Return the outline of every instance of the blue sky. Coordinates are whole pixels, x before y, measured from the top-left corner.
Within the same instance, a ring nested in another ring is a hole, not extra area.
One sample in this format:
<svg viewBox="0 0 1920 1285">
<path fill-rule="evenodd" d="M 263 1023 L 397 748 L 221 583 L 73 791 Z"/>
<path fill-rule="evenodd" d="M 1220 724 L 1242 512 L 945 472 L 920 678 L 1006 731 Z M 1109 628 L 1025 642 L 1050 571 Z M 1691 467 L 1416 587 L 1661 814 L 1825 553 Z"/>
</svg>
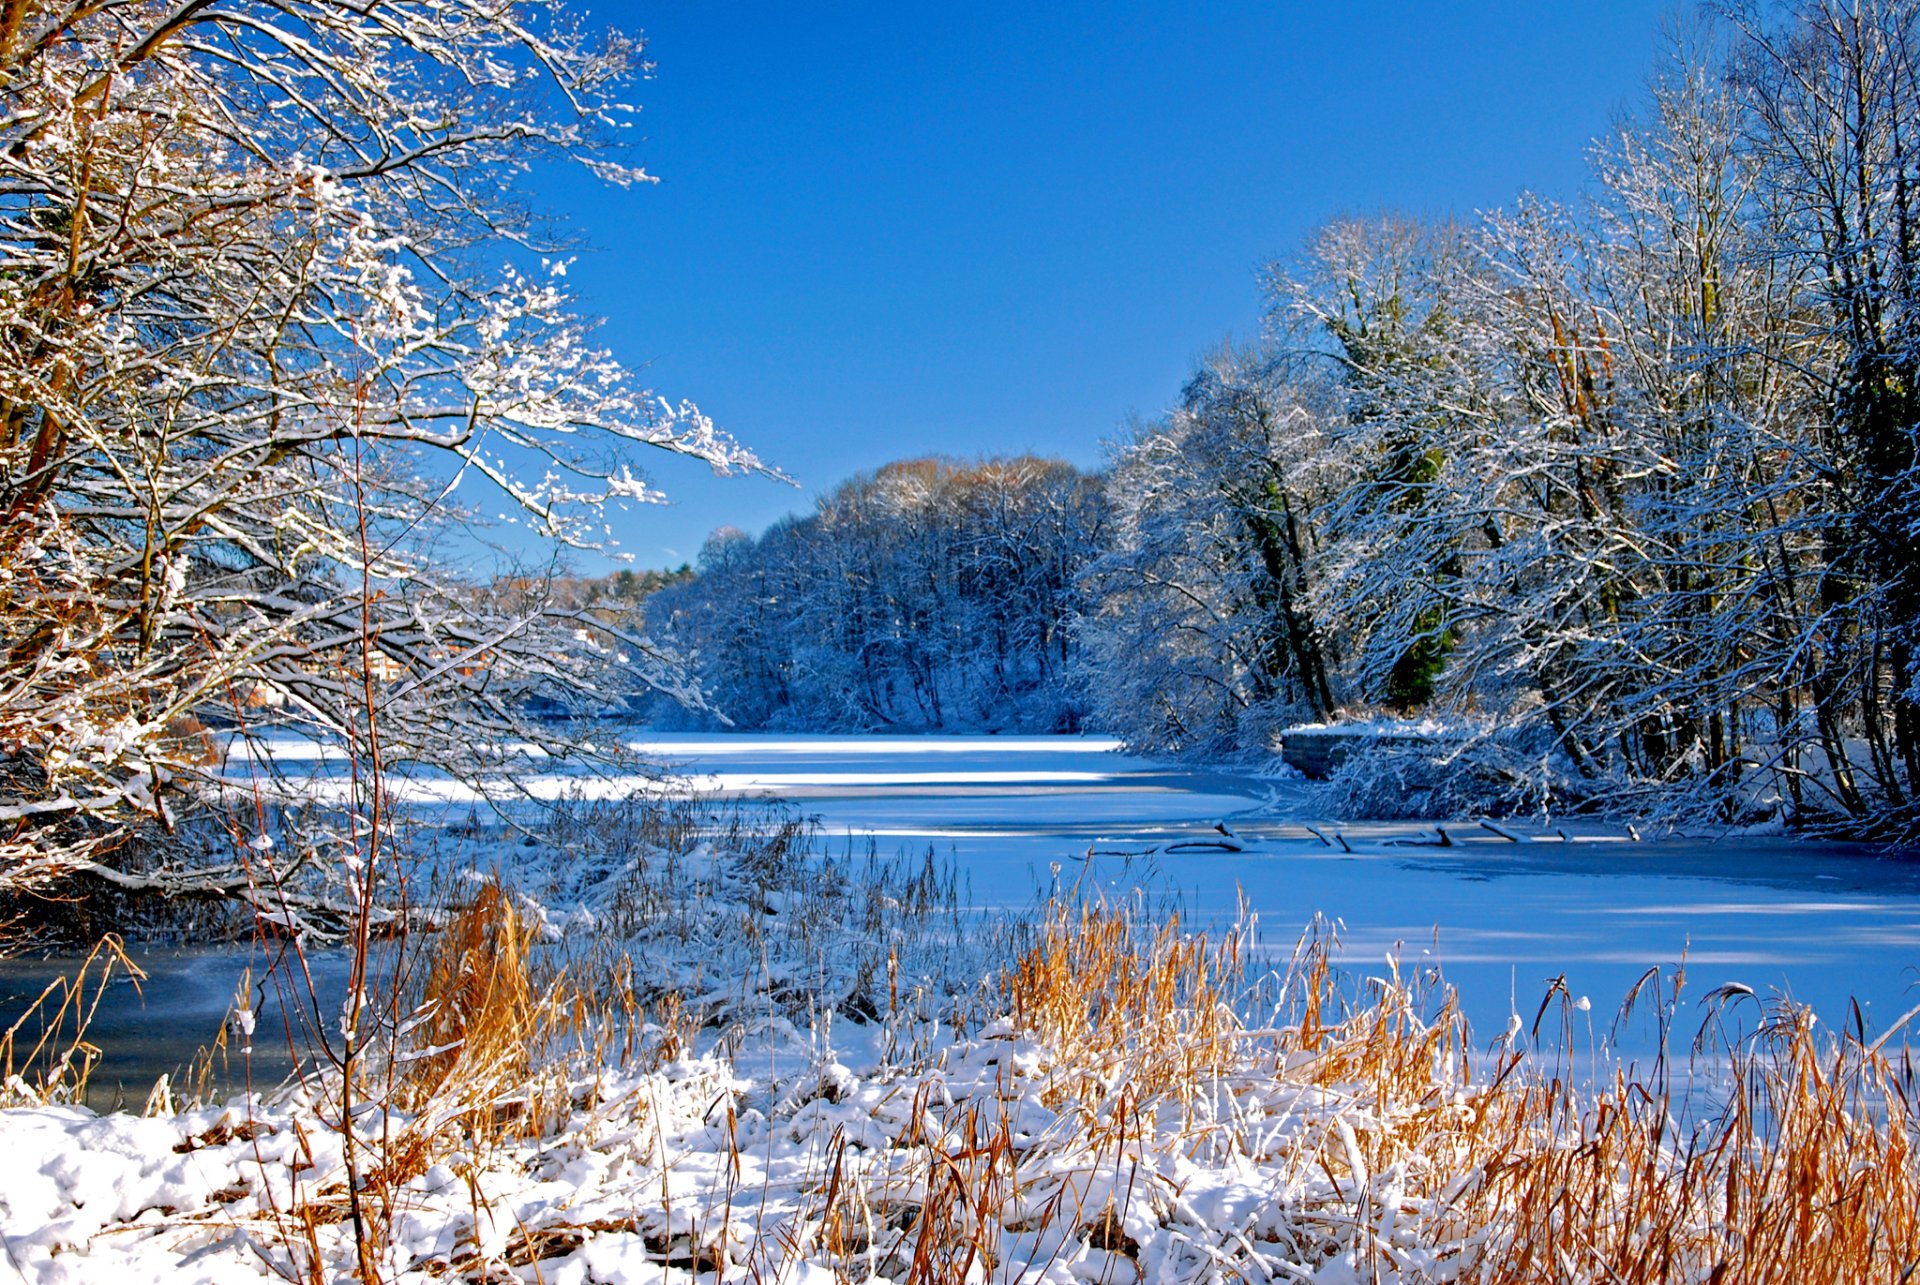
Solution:
<svg viewBox="0 0 1920 1285">
<path fill-rule="evenodd" d="M 1523 189 L 1572 198 L 1585 180 L 1587 143 L 1641 101 L 1671 3 L 1088 3 L 947 5 L 656 1 L 599 5 L 596 17 L 646 32 L 657 75 L 641 87 L 636 156 L 661 182 L 621 192 L 543 173 L 534 202 L 565 217 L 590 246 L 570 275 L 587 311 L 606 318 L 601 337 L 660 394 L 689 398 L 803 486 L 713 478 L 703 467 L 663 457 L 639 460 L 675 503 L 618 517 L 614 531 L 640 566 L 690 560 L 709 530 L 725 523 L 755 531 L 851 474 L 909 455 L 1044 452 L 1094 467 L 1130 419 L 1167 408 L 1198 356 L 1259 329 L 1258 270 L 1331 216 L 1384 209 L 1462 215 L 1507 204 Z"/>
</svg>

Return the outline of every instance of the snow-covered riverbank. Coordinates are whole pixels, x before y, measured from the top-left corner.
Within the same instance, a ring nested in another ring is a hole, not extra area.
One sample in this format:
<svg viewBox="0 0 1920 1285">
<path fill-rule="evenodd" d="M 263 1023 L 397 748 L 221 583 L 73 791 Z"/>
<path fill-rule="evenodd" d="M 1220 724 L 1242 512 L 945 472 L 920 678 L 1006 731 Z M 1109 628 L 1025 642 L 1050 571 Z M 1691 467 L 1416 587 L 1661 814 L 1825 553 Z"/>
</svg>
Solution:
<svg viewBox="0 0 1920 1285">
<path fill-rule="evenodd" d="M 1241 949 L 1062 903 L 1053 907 L 998 983 L 937 1027 L 895 1010 L 843 1045 L 822 1013 L 803 1030 L 770 1010 L 699 1054 L 670 1026 L 651 1025 L 617 1057 L 606 1040 L 501 1066 L 482 1019 L 491 1002 L 465 1011 L 460 1042 L 374 1069 L 343 1103 L 339 1076 L 318 1076 L 297 1092 L 145 1119 L 45 1105 L 0 1115 L 13 1164 L 0 1169 L 0 1237 L 12 1267 L 29 1282 L 477 1281 L 575 1285 L 1004 1281 L 1046 1285 L 1253 1280 L 1396 1285 L 1560 1279 L 1797 1281 L 1889 1279 L 1920 1247 L 1920 1179 L 1901 1075 L 1877 1050 L 1824 1039 L 1796 1020 L 1743 1057 L 1735 1083 L 1747 1109 L 1691 1121 L 1658 1077 L 1576 1089 L 1562 1054 L 1539 1055 L 1521 1031 L 1476 1051 L 1446 993 L 1415 968 L 1353 991 L 1339 985 L 1319 939 L 1261 985 L 1257 1011 L 1225 1002 L 1244 981 Z"/>
</svg>

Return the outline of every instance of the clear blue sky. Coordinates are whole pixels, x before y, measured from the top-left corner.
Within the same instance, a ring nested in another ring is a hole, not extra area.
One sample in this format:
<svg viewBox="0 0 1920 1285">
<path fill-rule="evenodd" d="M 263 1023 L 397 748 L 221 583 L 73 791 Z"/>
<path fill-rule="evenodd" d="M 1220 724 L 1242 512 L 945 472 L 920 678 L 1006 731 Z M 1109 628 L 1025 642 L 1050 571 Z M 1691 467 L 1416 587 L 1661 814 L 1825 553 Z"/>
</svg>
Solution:
<svg viewBox="0 0 1920 1285">
<path fill-rule="evenodd" d="M 1171 404 L 1197 356 L 1259 329 L 1258 270 L 1332 215 L 1387 209 L 1462 215 L 1507 204 L 1523 189 L 1571 198 L 1585 181 L 1587 143 L 1642 100 L 1671 0 L 1468 3 L 994 3 L 948 4 L 657 0 L 598 5 L 595 16 L 645 32 L 657 75 L 643 86 L 637 157 L 661 182 L 623 192 L 544 177 L 535 202 L 564 215 L 592 247 L 570 275 L 588 311 L 607 319 L 601 337 L 660 394 L 691 399 L 803 486 L 714 479 L 703 467 L 663 457 L 639 461 L 676 503 L 618 518 L 614 530 L 639 566 L 690 560 L 709 530 L 725 523 L 755 531 L 851 474 L 909 455 L 1044 452 L 1094 467 L 1131 415 L 1152 416 Z"/>
</svg>

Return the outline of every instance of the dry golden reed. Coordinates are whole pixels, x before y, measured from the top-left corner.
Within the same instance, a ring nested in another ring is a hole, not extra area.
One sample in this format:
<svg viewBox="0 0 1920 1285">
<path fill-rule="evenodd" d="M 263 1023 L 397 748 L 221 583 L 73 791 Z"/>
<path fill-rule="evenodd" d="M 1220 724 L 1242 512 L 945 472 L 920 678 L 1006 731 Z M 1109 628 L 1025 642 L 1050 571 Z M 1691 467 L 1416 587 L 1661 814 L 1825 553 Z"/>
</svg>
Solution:
<svg viewBox="0 0 1920 1285">
<path fill-rule="evenodd" d="M 1095 903 L 1056 901 L 999 982 L 1002 1022 L 917 1067 L 878 1072 L 867 1101 L 912 1094 L 885 1137 L 835 1128 L 787 1199 L 735 1186 L 743 1155 L 724 1156 L 715 1192 L 659 1181 L 661 1207 L 521 1228 L 500 1261 L 458 1245 L 436 1267 L 475 1280 L 498 1268 L 556 1263 L 601 1233 L 641 1234 L 657 1262 L 700 1275 L 730 1263 L 771 1281 L 796 1259 L 826 1266 L 842 1281 L 1009 1280 L 1092 1272 L 1118 1282 L 1156 1278 L 1179 1259 L 1183 1280 L 1343 1280 L 1519 1285 L 1523 1282 L 1876 1283 L 1920 1278 L 1920 1179 L 1913 1146 L 1913 1076 L 1905 1055 L 1817 1026 L 1804 1010 L 1778 1005 L 1756 1034 L 1722 1047 L 1715 1109 L 1696 1121 L 1664 1058 L 1651 1075 L 1576 1076 L 1571 1059 L 1520 1034 L 1477 1045 L 1448 986 L 1431 973 L 1390 964 L 1384 977 L 1355 977 L 1338 968 L 1335 935 L 1316 925 L 1280 972 L 1249 979 L 1250 924 L 1213 939 Z M 631 983 L 592 987 L 539 964 L 533 929 L 505 892 L 478 894 L 434 946 L 419 1053 L 398 1060 L 409 1122 L 390 1136 L 368 1190 L 384 1208 L 428 1165 L 458 1154 L 478 1203 L 481 1171 L 527 1141 L 579 1123 L 579 1087 L 549 1052 L 563 1041 L 592 1063 L 621 1061 L 621 1039 L 603 1032 L 634 1021 Z M 1215 1225 L 1183 1204 L 1181 1172 L 1248 1175 L 1269 1203 L 1241 1228 Z M 722 1080 L 699 1120 L 732 1136 L 745 1082 Z M 306 1219 L 339 1217 L 331 1189 L 307 1202 Z M 822 1108 L 844 1111 L 855 1085 L 822 1091 Z M 592 1111 L 640 1111 L 637 1095 Z M 1660 997 L 1669 1024 L 1679 993 Z"/>
<path fill-rule="evenodd" d="M 1567 1061 L 1524 1054 L 1524 1041 L 1499 1041 L 1476 1057 L 1451 990 L 1394 968 L 1348 995 L 1336 983 L 1331 934 L 1311 933 L 1275 985 L 1281 1004 L 1273 1024 L 1253 1030 L 1244 1021 L 1241 942 L 1180 935 L 1176 920 L 1143 935 L 1128 915 L 1096 905 L 1054 906 L 1034 947 L 1004 976 L 1003 993 L 1017 1024 L 1052 1052 L 1056 1083 L 1080 1091 L 1112 1082 L 1123 1065 L 1132 1091 L 1217 1104 L 1210 1120 L 1181 1116 L 1196 1141 L 1268 1161 L 1278 1158 L 1258 1127 L 1279 1088 L 1322 1092 L 1322 1116 L 1282 1145 L 1300 1178 L 1301 1206 L 1290 1211 L 1300 1267 L 1346 1252 L 1367 1279 L 1519 1282 L 1886 1283 L 1920 1279 L 1920 1172 L 1914 1151 L 1914 1071 L 1903 1050 L 1894 1056 L 1850 1033 L 1825 1033 L 1805 1009 L 1776 1005 L 1757 1034 L 1729 1049 L 1724 1106 L 1692 1125 L 1666 1075 L 1580 1084 Z"/>
<path fill-rule="evenodd" d="M 102 1051 L 88 1040 L 88 1032 L 117 969 L 136 984 L 147 976 L 127 954 L 119 936 L 109 935 L 98 940 L 71 977 L 56 977 L 0 1036 L 0 1105 L 84 1101 L 90 1075 Z"/>
</svg>

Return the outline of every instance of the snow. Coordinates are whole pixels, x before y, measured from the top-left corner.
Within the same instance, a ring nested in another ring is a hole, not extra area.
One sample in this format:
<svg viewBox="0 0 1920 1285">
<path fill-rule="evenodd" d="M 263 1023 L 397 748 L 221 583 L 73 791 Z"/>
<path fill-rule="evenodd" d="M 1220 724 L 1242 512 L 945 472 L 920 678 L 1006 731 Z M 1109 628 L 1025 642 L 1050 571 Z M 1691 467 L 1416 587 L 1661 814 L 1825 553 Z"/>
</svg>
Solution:
<svg viewBox="0 0 1920 1285">
<path fill-rule="evenodd" d="M 1357 1131 L 1392 1127 L 1383 1104 L 1244 1065 L 1189 1102 L 1146 1099 L 1157 1127 L 1123 1130 L 1128 1068 L 1115 1073 L 1098 1104 L 1073 1106 L 1071 1058 L 998 1021 L 964 1033 L 929 1022 L 911 1032 L 770 1013 L 735 1019 L 727 1038 L 652 1066 L 570 1070 L 568 1118 L 542 1137 L 441 1157 L 405 1182 L 392 1200 L 380 1253 L 389 1280 L 438 1280 L 462 1254 L 489 1256 L 523 1279 L 586 1285 L 679 1281 L 725 1254 L 728 1280 L 834 1281 L 822 1191 L 835 1166 L 862 1197 L 830 1235 L 866 1244 L 870 1269 L 888 1276 L 887 1245 L 910 1257 L 914 1241 L 889 1211 L 929 1199 L 928 1149 L 961 1157 L 999 1137 L 1020 1156 L 1020 1184 L 991 1218 L 1001 1280 L 1185 1279 L 1205 1263 L 1298 1263 L 1295 1245 L 1348 1245 L 1317 1258 L 1311 1280 L 1369 1280 L 1367 1262 L 1334 1223 L 1368 1200 L 1381 1279 L 1415 1280 L 1438 1251 L 1420 1239 L 1420 1208 L 1393 1169 L 1369 1172 Z M 1027 913 L 1053 887 L 1181 914 L 1185 928 L 1221 927 L 1252 909 L 1256 947 L 1282 959 L 1316 915 L 1339 923 L 1343 966 L 1356 976 L 1439 968 L 1460 989 L 1479 1049 L 1501 1034 L 1523 1051 L 1543 995 L 1561 978 L 1580 1068 L 1603 1080 L 1614 1060 L 1647 1060 L 1654 1050 L 1645 1012 L 1607 1041 L 1616 1006 L 1647 968 L 1687 965 L 1693 998 L 1720 982 L 1786 994 L 1838 1020 L 1856 998 L 1870 1039 L 1909 1008 L 1912 969 L 1920 960 L 1920 869 L 1887 850 L 1751 834 L 1638 841 L 1612 830 L 1547 822 L 1332 825 L 1315 815 L 1315 786 L 1142 759 L 1090 738 L 700 736 L 648 736 L 644 752 L 683 763 L 691 780 L 741 796 L 791 794 L 847 850 L 867 840 L 952 861 L 976 907 Z M 349 1226 L 338 1217 L 290 1236 L 285 1212 L 297 1201 L 339 1204 L 346 1154 L 328 1108 L 309 1090 L 146 1119 L 50 1104 L 0 1113 L 0 1229 L 10 1263 L 27 1282 L 252 1281 L 286 1275 L 346 1279 L 353 1265 Z M 497 839 L 462 848 L 474 866 L 519 861 L 529 882 L 564 887 L 568 856 Z M 647 939 L 634 956 L 660 978 L 727 961 L 712 944 Z M 414 803 L 462 815 L 474 796 L 424 776 L 399 783 Z M 685 873 L 724 903 L 727 855 L 705 846 L 686 855 Z M 556 900 L 543 909 L 556 934 L 593 932 L 604 909 Z M 421 1121 L 392 1106 L 356 1120 L 366 1139 L 405 1138 Z M 268 1046 L 273 1014 L 245 1009 L 233 1029 Z M 193 953 L 205 998 L 232 993 L 207 954 Z M 555 769 L 531 784 L 557 797 L 586 782 Z M 640 777 L 592 780 L 603 798 L 641 787 Z M 1688 1000 L 1678 1020 L 1682 1040 L 1706 1014 Z M 766 987 L 807 976 L 774 959 Z M 773 892 L 763 913 L 795 914 L 790 893 Z M 1733 1007 L 1735 1028 L 1752 1029 L 1760 1008 Z M 1228 837 L 1241 851 L 1190 850 Z"/>
<path fill-rule="evenodd" d="M 903 1274 L 924 1233 L 893 1215 L 933 1199 L 945 1165 L 969 1165 L 984 1147 L 1017 1153 L 1021 1180 L 986 1207 L 958 1210 L 938 1253 L 958 1269 L 972 1231 L 1026 1282 L 1161 1279 L 1213 1258 L 1283 1261 L 1302 1228 L 1350 1219 L 1345 1201 L 1371 1184 L 1359 1162 L 1342 1175 L 1314 1161 L 1308 1140 L 1329 1128 L 1357 1161 L 1353 1127 L 1337 1114 L 1354 1103 L 1343 1094 L 1289 1088 L 1262 1075 L 1219 1086 L 1218 1103 L 1194 1103 L 1187 1114 L 1242 1126 L 1250 1112 L 1271 1122 L 1259 1154 L 1232 1158 L 1178 1129 L 1110 1143 L 1115 1106 L 1080 1103 L 1063 1088 L 1062 1063 L 1044 1047 L 1001 1031 L 949 1045 L 936 1065 L 876 1068 L 862 1077 L 829 1060 L 777 1102 L 755 1097 L 753 1084 L 718 1057 L 681 1059 L 648 1071 L 601 1072 L 574 1081 L 570 1118 L 550 1136 L 430 1165 L 384 1200 L 376 1259 L 388 1280 L 426 1282 L 473 1255 L 503 1261 L 539 1245 L 538 1280 L 613 1285 L 688 1280 L 671 1265 L 728 1260 L 727 1280 L 836 1281 L 828 1263 L 852 1249 L 885 1275 Z M 68 1107 L 14 1110 L 6 1121 L 14 1163 L 0 1178 L 0 1221 L 11 1263 L 26 1282 L 347 1278 L 353 1259 L 349 1223 L 336 1212 L 348 1174 L 337 1137 L 311 1129 L 311 1105 L 298 1097 L 154 1119 L 94 1116 Z M 362 1141 L 407 1136 L 420 1119 L 395 1111 L 359 1122 Z M 1377 1239 L 1411 1261 L 1421 1253 L 1412 1236 L 1382 1222 Z M 830 1172 L 849 1193 L 829 1230 L 822 1182 Z M 313 1221 L 289 1212 L 296 1198 L 336 1211 Z M 981 1261 L 935 1278 L 986 1279 Z M 1334 1280 L 1351 1265 L 1329 1254 Z"/>
<path fill-rule="evenodd" d="M 1293 732 L 1310 732 L 1325 736 L 1378 737 L 1463 737 L 1476 729 L 1461 723 L 1444 721 L 1428 717 L 1416 719 L 1376 716 L 1371 718 L 1344 720 L 1333 722 L 1309 722 L 1290 725 L 1280 733 L 1282 738 Z"/>
</svg>

